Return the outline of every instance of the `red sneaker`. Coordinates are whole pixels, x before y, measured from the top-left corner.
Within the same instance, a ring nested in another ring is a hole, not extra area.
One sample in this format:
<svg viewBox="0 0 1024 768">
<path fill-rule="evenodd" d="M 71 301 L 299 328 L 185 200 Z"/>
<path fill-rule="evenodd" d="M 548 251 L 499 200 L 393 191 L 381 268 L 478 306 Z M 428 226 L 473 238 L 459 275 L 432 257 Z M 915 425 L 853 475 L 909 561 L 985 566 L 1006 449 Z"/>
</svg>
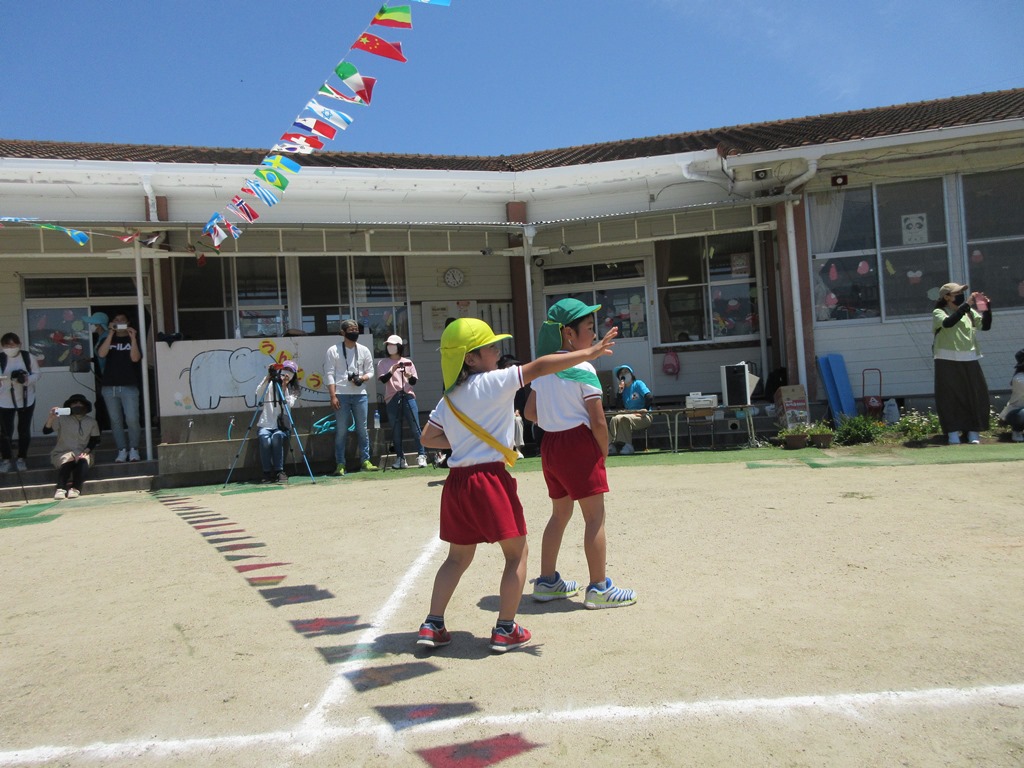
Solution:
<svg viewBox="0 0 1024 768">
<path fill-rule="evenodd" d="M 522 627 L 516 622 L 511 633 L 496 627 L 492 632 L 490 644 L 490 649 L 494 652 L 501 653 L 524 646 L 530 642 L 532 636 L 529 630 Z"/>
<path fill-rule="evenodd" d="M 435 629 L 432 625 L 425 623 L 420 626 L 417 644 L 434 648 L 445 646 L 451 642 L 451 636 L 447 629 L 443 628 L 439 629 Z"/>
</svg>

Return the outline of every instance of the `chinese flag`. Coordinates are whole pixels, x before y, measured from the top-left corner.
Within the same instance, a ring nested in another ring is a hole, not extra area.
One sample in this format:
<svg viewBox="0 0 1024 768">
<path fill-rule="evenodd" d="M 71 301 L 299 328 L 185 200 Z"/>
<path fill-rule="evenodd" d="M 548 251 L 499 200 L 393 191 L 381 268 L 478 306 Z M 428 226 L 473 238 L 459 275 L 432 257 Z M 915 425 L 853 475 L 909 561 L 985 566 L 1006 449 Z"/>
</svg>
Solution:
<svg viewBox="0 0 1024 768">
<path fill-rule="evenodd" d="M 352 46 L 352 49 L 362 50 L 376 55 L 402 62 L 408 61 L 402 53 L 400 42 L 391 43 L 369 33 L 364 33 L 359 38 Z"/>
</svg>

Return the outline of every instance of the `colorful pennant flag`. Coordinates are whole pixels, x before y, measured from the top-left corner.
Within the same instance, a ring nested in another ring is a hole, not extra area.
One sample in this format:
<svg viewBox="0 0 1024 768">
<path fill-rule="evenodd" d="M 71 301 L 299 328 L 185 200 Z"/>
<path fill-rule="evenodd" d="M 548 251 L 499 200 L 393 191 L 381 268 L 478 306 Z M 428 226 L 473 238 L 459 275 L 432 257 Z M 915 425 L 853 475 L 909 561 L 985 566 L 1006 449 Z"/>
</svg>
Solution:
<svg viewBox="0 0 1024 768">
<path fill-rule="evenodd" d="M 244 193 L 250 194 L 258 198 L 269 207 L 275 205 L 280 199 L 270 191 L 265 188 L 257 181 L 253 179 L 247 179 L 241 190 Z"/>
<path fill-rule="evenodd" d="M 373 88 L 376 82 L 376 78 L 361 76 L 358 70 L 354 65 L 343 61 L 335 69 L 335 73 L 343 83 L 368 105 L 370 104 Z"/>
<path fill-rule="evenodd" d="M 227 234 L 216 224 L 211 227 L 210 232 L 207 233 L 210 237 L 213 243 L 214 247 L 219 249 L 221 243 L 227 238 Z"/>
<path fill-rule="evenodd" d="M 251 206 L 243 200 L 240 196 L 236 195 L 232 199 L 228 206 L 229 210 L 235 213 L 244 220 L 249 223 L 253 223 L 259 216 Z"/>
<path fill-rule="evenodd" d="M 280 143 L 272 146 L 271 149 L 272 152 L 279 152 L 291 154 L 313 154 L 313 148 L 303 145 L 298 145 L 287 143 Z"/>
<path fill-rule="evenodd" d="M 327 83 L 324 83 L 318 91 L 318 95 L 324 96 L 352 104 L 366 105 L 366 102 L 358 96 L 348 96 Z"/>
<path fill-rule="evenodd" d="M 265 181 L 272 186 L 282 191 L 287 188 L 289 181 L 284 175 L 274 170 L 263 168 L 256 169 L 254 174 Z"/>
<path fill-rule="evenodd" d="M 304 108 L 311 111 L 323 120 L 333 125 L 344 131 L 352 122 L 352 118 L 345 113 L 327 108 L 319 104 L 315 99 L 311 99 Z"/>
<path fill-rule="evenodd" d="M 401 51 L 401 44 L 398 42 L 388 42 L 377 36 L 364 32 L 350 48 L 363 51 L 386 58 L 402 62 L 408 61 Z"/>
<path fill-rule="evenodd" d="M 302 133 L 286 132 L 280 138 L 282 141 L 301 146 L 307 146 L 312 149 L 320 149 L 324 146 L 323 142 L 311 135 L 307 135 Z"/>
<path fill-rule="evenodd" d="M 416 2 L 427 3 L 440 6 L 450 6 L 450 0 L 415 0 Z"/>
<path fill-rule="evenodd" d="M 264 158 L 261 162 L 261 166 L 263 166 L 293 173 L 299 173 L 302 167 L 297 163 L 280 155 L 272 155 Z"/>
<path fill-rule="evenodd" d="M 325 122 L 314 118 L 297 118 L 293 124 L 294 126 L 330 140 L 334 139 L 337 133 L 337 129 Z"/>
<path fill-rule="evenodd" d="M 371 21 L 371 25 L 376 25 L 394 28 L 412 28 L 411 10 L 411 6 L 405 5 L 404 6 L 382 7 Z"/>
</svg>

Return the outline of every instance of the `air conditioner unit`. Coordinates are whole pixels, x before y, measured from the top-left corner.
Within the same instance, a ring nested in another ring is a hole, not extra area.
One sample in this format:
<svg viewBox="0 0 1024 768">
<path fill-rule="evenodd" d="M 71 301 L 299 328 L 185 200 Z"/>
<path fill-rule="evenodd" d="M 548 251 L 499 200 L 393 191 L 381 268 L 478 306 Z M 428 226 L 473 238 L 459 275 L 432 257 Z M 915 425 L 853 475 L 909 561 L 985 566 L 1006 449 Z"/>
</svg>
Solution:
<svg viewBox="0 0 1024 768">
<path fill-rule="evenodd" d="M 738 364 L 721 366 L 721 382 L 724 404 L 731 407 L 749 405 L 751 395 L 760 378 L 749 372 L 748 363 L 742 362 Z"/>
</svg>

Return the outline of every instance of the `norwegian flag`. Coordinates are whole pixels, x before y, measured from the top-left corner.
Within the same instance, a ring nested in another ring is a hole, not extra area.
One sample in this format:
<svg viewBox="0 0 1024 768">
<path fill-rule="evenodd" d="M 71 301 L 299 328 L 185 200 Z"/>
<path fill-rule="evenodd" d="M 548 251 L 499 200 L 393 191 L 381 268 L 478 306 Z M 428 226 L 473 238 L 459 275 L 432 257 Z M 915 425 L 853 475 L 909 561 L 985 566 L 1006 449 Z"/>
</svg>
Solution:
<svg viewBox="0 0 1024 768">
<path fill-rule="evenodd" d="M 236 194 L 228 205 L 229 209 L 245 221 L 252 224 L 259 216 L 253 208 L 239 196 Z"/>
</svg>

